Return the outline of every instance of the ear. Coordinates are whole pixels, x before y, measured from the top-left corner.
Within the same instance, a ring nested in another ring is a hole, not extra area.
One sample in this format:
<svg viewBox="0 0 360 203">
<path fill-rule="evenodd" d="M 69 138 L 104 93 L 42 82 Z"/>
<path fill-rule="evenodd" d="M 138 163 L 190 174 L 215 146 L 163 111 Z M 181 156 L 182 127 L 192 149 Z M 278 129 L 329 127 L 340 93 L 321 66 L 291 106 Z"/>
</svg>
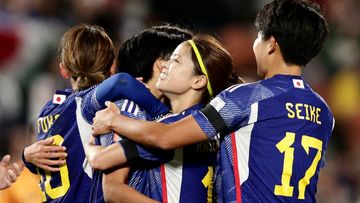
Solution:
<svg viewBox="0 0 360 203">
<path fill-rule="evenodd" d="M 205 75 L 201 75 L 199 76 L 195 76 L 194 80 L 191 86 L 193 89 L 198 90 L 203 88 L 206 87 L 208 81 L 207 80 L 206 76 Z"/>
<path fill-rule="evenodd" d="M 116 68 L 117 64 L 115 60 L 114 60 L 112 65 L 110 69 L 110 74 L 111 76 L 115 74 L 116 72 Z"/>
<path fill-rule="evenodd" d="M 59 67 L 60 73 L 63 78 L 68 79 L 69 79 L 70 75 L 68 71 L 62 62 L 61 64 L 60 62 Z"/>
<path fill-rule="evenodd" d="M 164 64 L 165 60 L 159 58 L 157 59 L 156 59 L 154 63 L 153 70 L 154 72 L 158 72 L 160 74 L 164 68 Z"/>
<path fill-rule="evenodd" d="M 268 41 L 267 48 L 267 52 L 269 55 L 273 53 L 278 47 L 278 45 L 276 39 L 272 36 L 266 41 Z"/>
</svg>

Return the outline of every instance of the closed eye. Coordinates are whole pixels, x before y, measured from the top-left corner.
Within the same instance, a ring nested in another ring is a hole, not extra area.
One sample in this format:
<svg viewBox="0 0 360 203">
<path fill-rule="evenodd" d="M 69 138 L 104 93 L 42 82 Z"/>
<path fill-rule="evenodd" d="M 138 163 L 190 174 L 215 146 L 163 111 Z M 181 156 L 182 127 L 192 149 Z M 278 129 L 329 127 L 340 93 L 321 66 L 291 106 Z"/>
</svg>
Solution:
<svg viewBox="0 0 360 203">
<path fill-rule="evenodd" d="M 180 63 L 180 60 L 178 59 L 182 58 L 177 54 L 173 54 L 170 58 L 170 60 L 176 62 L 176 63 Z"/>
</svg>

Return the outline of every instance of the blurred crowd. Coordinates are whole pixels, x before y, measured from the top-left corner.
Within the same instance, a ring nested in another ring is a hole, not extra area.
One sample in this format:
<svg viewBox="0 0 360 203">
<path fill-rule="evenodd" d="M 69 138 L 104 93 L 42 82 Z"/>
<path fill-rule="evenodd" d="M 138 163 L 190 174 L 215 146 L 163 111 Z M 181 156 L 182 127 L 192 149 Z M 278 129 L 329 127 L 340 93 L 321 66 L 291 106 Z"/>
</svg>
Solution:
<svg viewBox="0 0 360 203">
<path fill-rule="evenodd" d="M 253 23 L 257 11 L 269 0 L 214 0 L 210 1 L 202 0 L 71 0 L 0 0 L 0 157 L 9 152 L 15 159 L 20 159 L 23 147 L 34 141 L 33 123 L 40 109 L 52 95 L 54 90 L 70 87 L 58 74 L 57 46 L 60 37 L 68 27 L 81 23 L 97 24 L 105 28 L 117 46 L 124 40 L 148 26 L 164 23 L 177 24 L 195 31 L 209 33 L 220 39 L 233 56 L 237 73 L 247 81 L 255 81 L 259 79 L 256 75 L 256 64 L 252 49 L 252 45 L 256 35 Z M 304 69 L 304 77 L 327 102 L 335 115 L 336 123 L 326 156 L 326 165 L 320 175 L 317 197 L 319 203 L 360 203 L 360 129 L 360 75 L 360 0 L 316 0 L 325 8 L 330 30 L 330 35 L 321 53 Z M 16 203 L 39 202 L 40 194 L 36 185 L 38 180 L 25 170 L 24 175 L 14 186 L 0 193 L 0 203 Z"/>
</svg>

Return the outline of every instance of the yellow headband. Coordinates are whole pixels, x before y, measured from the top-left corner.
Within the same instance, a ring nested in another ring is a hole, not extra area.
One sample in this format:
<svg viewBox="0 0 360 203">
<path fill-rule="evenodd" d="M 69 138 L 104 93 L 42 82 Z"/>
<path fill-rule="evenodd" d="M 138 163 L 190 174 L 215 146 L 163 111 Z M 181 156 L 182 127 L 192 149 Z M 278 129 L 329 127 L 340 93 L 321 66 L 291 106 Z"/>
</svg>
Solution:
<svg viewBox="0 0 360 203">
<path fill-rule="evenodd" d="M 208 81 L 207 86 L 208 91 L 211 97 L 213 97 L 213 93 L 210 82 L 207 71 L 204 64 L 201 56 L 193 40 L 188 40 L 188 41 L 191 45 L 194 51 L 196 56 L 201 69 L 203 73 L 206 77 Z"/>
</svg>

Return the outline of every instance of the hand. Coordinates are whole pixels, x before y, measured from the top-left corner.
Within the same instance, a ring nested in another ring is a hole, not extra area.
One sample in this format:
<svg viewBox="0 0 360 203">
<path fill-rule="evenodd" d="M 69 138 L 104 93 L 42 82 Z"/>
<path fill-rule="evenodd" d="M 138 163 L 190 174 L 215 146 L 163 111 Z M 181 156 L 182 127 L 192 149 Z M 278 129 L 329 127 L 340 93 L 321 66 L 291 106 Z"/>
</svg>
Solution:
<svg viewBox="0 0 360 203">
<path fill-rule="evenodd" d="M 100 155 L 100 152 L 106 148 L 100 145 L 95 145 L 95 138 L 92 136 L 91 136 L 88 143 L 85 144 L 84 148 L 86 157 L 91 167 L 98 170 L 101 170 L 97 167 L 102 164 L 100 163 L 99 163 L 98 159 Z"/>
<path fill-rule="evenodd" d="M 58 165 L 62 165 L 66 163 L 65 158 L 67 157 L 67 153 L 65 152 L 66 148 L 63 146 L 57 146 L 53 145 L 53 138 L 46 138 L 48 139 L 38 141 L 38 142 L 32 144 L 24 149 L 24 155 L 25 161 L 33 164 L 40 168 L 53 172 L 56 172 L 60 170 L 58 166 Z"/>
<path fill-rule="evenodd" d="M 24 165 L 20 163 L 15 163 L 10 166 L 9 167 L 10 159 L 10 155 L 7 155 L 3 157 L 0 163 L 0 189 L 4 189 L 9 187 L 12 183 L 16 181 L 18 176 L 20 175 L 24 167 Z"/>
<path fill-rule="evenodd" d="M 136 77 L 136 81 L 137 80 L 143 84 L 146 88 L 150 90 L 149 86 L 145 83 L 143 81 L 143 77 Z"/>
<path fill-rule="evenodd" d="M 95 115 L 95 117 L 93 119 L 93 130 L 92 135 L 94 136 L 109 133 L 112 131 L 111 124 L 114 116 L 121 113 L 120 112 L 120 111 L 116 104 L 112 102 L 107 101 L 105 104 L 107 107 L 107 108 L 97 112 Z"/>
</svg>

